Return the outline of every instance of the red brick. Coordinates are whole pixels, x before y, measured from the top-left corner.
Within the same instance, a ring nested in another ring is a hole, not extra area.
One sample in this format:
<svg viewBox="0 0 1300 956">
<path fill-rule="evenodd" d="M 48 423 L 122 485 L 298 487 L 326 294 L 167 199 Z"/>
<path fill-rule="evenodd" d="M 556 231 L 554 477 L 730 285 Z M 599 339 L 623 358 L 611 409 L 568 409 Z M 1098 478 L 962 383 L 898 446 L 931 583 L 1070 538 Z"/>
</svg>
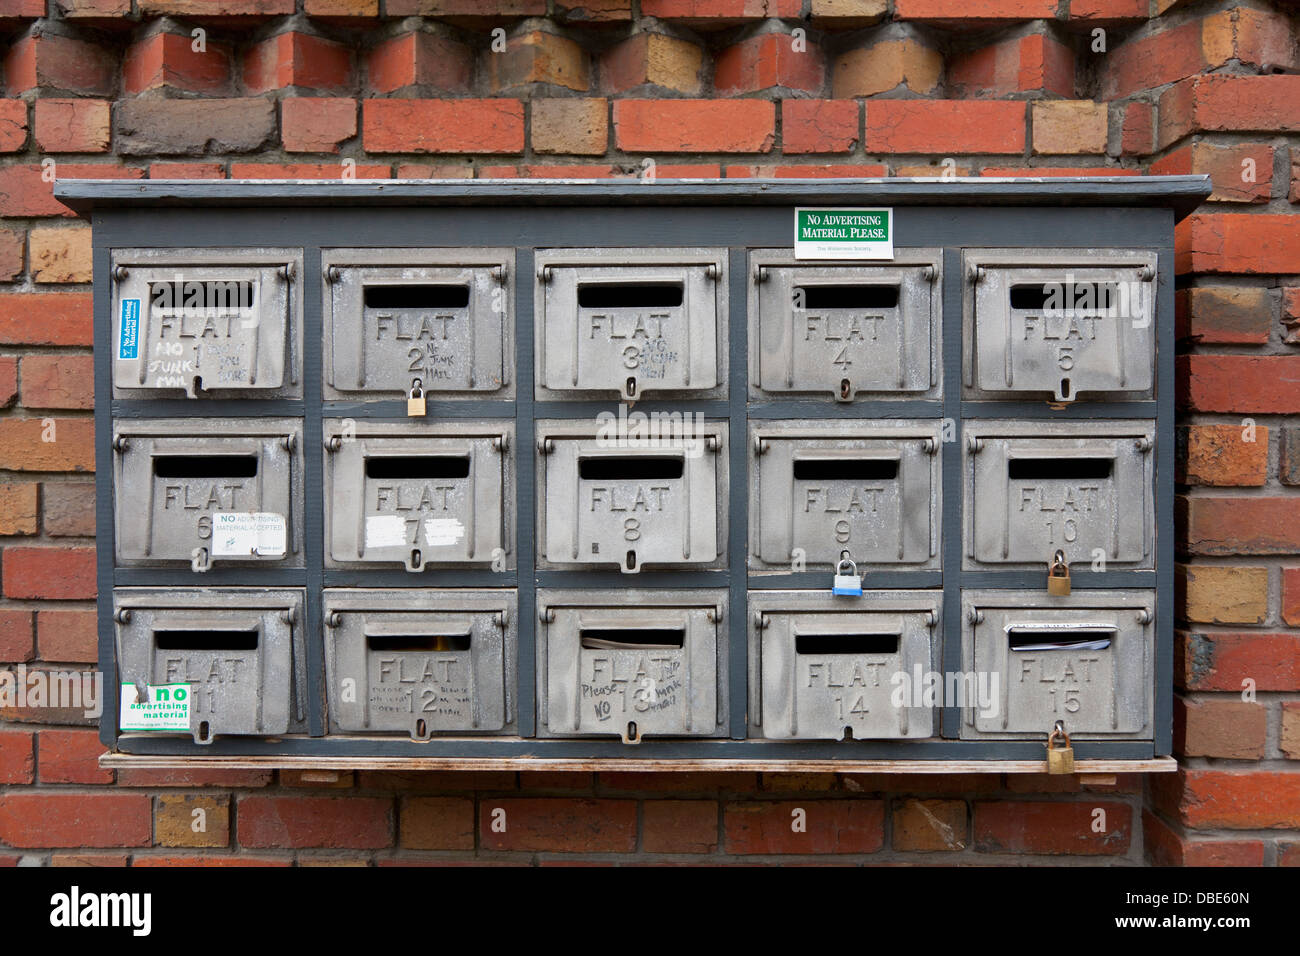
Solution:
<svg viewBox="0 0 1300 956">
<path fill-rule="evenodd" d="M 1300 567 L 1282 568 L 1282 583 L 1281 616 L 1286 625 L 1292 627 L 1300 627 Z"/>
<path fill-rule="evenodd" d="M 715 28 L 749 20 L 760 20 L 768 18 L 793 18 L 800 14 L 802 5 L 801 0 L 642 0 L 640 7 L 642 16 L 685 21 L 691 25 L 702 28 Z"/>
<path fill-rule="evenodd" d="M 93 421 L 87 418 L 78 419 L 0 418 L 0 470 L 25 471 L 94 472 Z M 54 439 L 46 442 L 46 436 Z"/>
<path fill-rule="evenodd" d="M 1271 147 L 1259 144 L 1241 144 L 1225 146 L 1196 142 L 1177 149 L 1151 164 L 1150 171 L 1153 175 L 1201 174 L 1210 176 L 1213 189 L 1209 202 L 1266 202 L 1271 194 L 1274 151 Z"/>
<path fill-rule="evenodd" d="M 517 774 L 513 772 L 497 771 L 453 771 L 441 772 L 419 771 L 385 771 L 381 772 L 361 771 L 358 785 L 364 790 L 399 790 L 405 793 L 433 793 L 513 790 L 516 786 Z"/>
<path fill-rule="evenodd" d="M 591 790 L 594 784 L 594 774 L 589 772 L 547 771 L 520 771 L 519 784 L 521 790 L 575 790 L 586 791 Z"/>
<path fill-rule="evenodd" d="M 1175 227 L 1177 272 L 1267 274 L 1300 272 L 1300 215 L 1224 213 L 1191 215 Z"/>
<path fill-rule="evenodd" d="M 1177 363 L 1179 405 L 1190 410 L 1209 412 L 1272 413 L 1294 413 L 1300 410 L 1300 356 L 1202 355 L 1179 356 Z"/>
<path fill-rule="evenodd" d="M 331 91 L 343 91 L 351 87 L 352 57 L 349 47 L 304 33 L 286 32 L 258 43 L 245 53 L 242 74 L 244 84 L 251 94 L 292 87 L 303 87 Z"/>
<path fill-rule="evenodd" d="M 149 179 L 221 179 L 225 177 L 224 165 L 220 162 L 210 163 L 156 162 L 149 165 Z"/>
<path fill-rule="evenodd" d="M 1057 0 L 895 0 L 895 17 L 901 20 L 992 21 L 1051 19 L 1056 16 Z"/>
<path fill-rule="evenodd" d="M 1255 691 L 1294 691 L 1300 688 L 1300 635 L 1259 633 L 1189 632 L 1178 631 L 1175 635 L 1175 683 L 1189 691 L 1223 691 L 1242 692 L 1247 680 L 1253 681 Z"/>
<path fill-rule="evenodd" d="M 1139 91 L 1151 89 L 1198 74 L 1209 66 L 1202 51 L 1202 20 L 1194 20 L 1172 28 L 1168 28 L 1121 43 L 1100 59 L 1100 96 L 1108 100 L 1121 99 Z"/>
<path fill-rule="evenodd" d="M 1188 553 L 1201 555 L 1268 554 L 1291 554 L 1300 551 L 1300 498 L 1232 497 L 1192 498 L 1179 502 L 1179 513 Z"/>
<path fill-rule="evenodd" d="M 43 169 L 38 165 L 16 165 L 0 167 L 0 217 L 32 217 L 61 215 L 71 211 L 53 198 L 52 184 L 42 179 Z"/>
<path fill-rule="evenodd" d="M 1150 14 L 1150 0 L 1070 0 L 1068 16 L 1072 20 L 1082 20 L 1102 22 L 1129 20 L 1146 20 Z"/>
<path fill-rule="evenodd" d="M 1189 839 L 1169 826 L 1164 820 L 1149 811 L 1143 811 L 1143 824 L 1147 863 L 1156 866 L 1211 866 L 1256 867 L 1264 865 L 1264 842 L 1257 840 L 1230 841 L 1226 840 L 1201 840 Z"/>
<path fill-rule="evenodd" d="M 1266 481 L 1268 469 L 1268 430 L 1266 426 L 1256 426 L 1250 431 L 1240 425 L 1182 425 L 1177 431 L 1176 479 L 1182 483 L 1211 486 L 1262 486 Z"/>
<path fill-rule="evenodd" d="M 862 793 L 905 793 L 916 796 L 997 793 L 1003 788 L 1000 775 L 984 773 L 960 774 L 928 774 L 921 776 L 860 773 L 846 773 L 840 775 L 844 790 Z"/>
<path fill-rule="evenodd" d="M 1069 855 L 1123 855 L 1127 853 L 1132 835 L 1132 807 L 1122 803 L 1096 801 L 1074 802 L 1057 802 L 977 801 L 974 806 L 974 845 L 979 852 Z M 1105 832 L 1094 832 L 1095 809 L 1105 810 Z"/>
<path fill-rule="evenodd" d="M 38 19 L 45 16 L 46 6 L 46 0 L 4 0 L 0 5 L 0 16 L 9 19 Z"/>
<path fill-rule="evenodd" d="M 95 564 L 95 550 L 91 548 L 53 547 L 11 547 L 2 550 L 4 596 L 13 599 L 34 599 L 53 600 L 90 599 L 96 597 Z"/>
<path fill-rule="evenodd" d="M 116 83 L 116 63 L 111 51 L 94 43 L 50 33 L 41 33 L 20 38 L 12 44 L 4 61 L 4 75 L 7 90 L 11 95 L 40 87 L 79 93 L 105 95 L 113 93 Z"/>
<path fill-rule="evenodd" d="M 860 165 L 786 165 L 764 164 L 765 165 L 744 166 L 734 165 L 726 167 L 726 178 L 748 178 L 759 177 L 782 178 L 843 178 L 882 177 L 887 174 L 887 168 L 882 164 Z"/>
<path fill-rule="evenodd" d="M 1295 867 L 1300 866 L 1300 841 L 1283 841 L 1279 840 L 1276 844 L 1276 853 L 1277 867 Z"/>
<path fill-rule="evenodd" d="M 295 8 L 294 0 L 137 0 L 137 6 L 140 13 L 146 16 L 169 15 L 194 18 L 259 17 L 285 16 L 293 13 Z"/>
<path fill-rule="evenodd" d="M 1300 828 L 1300 773 L 1280 771 L 1199 769 L 1182 768 L 1175 774 L 1153 775 L 1152 795 L 1155 808 L 1193 829 L 1239 829 Z"/>
<path fill-rule="evenodd" d="M 40 99 L 35 102 L 35 138 L 37 147 L 45 153 L 62 153 L 108 152 L 110 140 L 110 104 L 108 100 L 90 99 Z"/>
<path fill-rule="evenodd" d="M 1121 126 L 1121 152 L 1126 155 L 1147 156 L 1153 151 L 1155 134 L 1154 121 L 1154 110 L 1151 104 L 1143 102 L 1130 102 L 1122 107 L 1123 115 Z M 1148 0 L 1140 0 L 1144 5 Z"/>
<path fill-rule="evenodd" d="M 1175 300 L 1177 317 L 1176 333 L 1179 338 L 1194 338 L 1198 344 L 1266 345 L 1275 319 L 1268 291 L 1264 288 L 1220 287 L 1210 286 L 1178 290 Z"/>
<path fill-rule="evenodd" d="M 91 356 L 71 355 L 28 355 L 22 359 L 22 405 L 31 409 L 91 409 L 93 405 L 93 364 Z"/>
<path fill-rule="evenodd" d="M 1039 33 L 999 41 L 952 59 L 947 74 L 949 87 L 962 96 L 1004 97 L 1020 92 L 1045 92 L 1068 98 L 1074 97 L 1074 56 L 1071 50 L 1051 37 Z"/>
<path fill-rule="evenodd" d="M 757 100 L 631 100 L 615 100 L 613 111 L 616 144 L 619 149 L 632 153 L 709 152 L 770 152 L 775 136 L 775 108 L 772 102 Z"/>
<path fill-rule="evenodd" d="M 17 376 L 18 362 L 17 357 L 0 357 L 0 408 L 8 408 L 14 404 L 18 395 L 18 380 Z"/>
<path fill-rule="evenodd" d="M 385 165 L 369 164 L 351 166 L 340 161 L 332 163 L 293 163 L 287 164 L 265 163 L 231 163 L 230 175 L 234 179 L 341 179 L 345 178 L 364 179 L 385 179 L 391 177 L 391 168 Z"/>
<path fill-rule="evenodd" d="M 97 616 L 94 610 L 42 610 L 37 611 L 37 643 L 41 660 L 49 662 L 94 663 L 97 659 Z"/>
<path fill-rule="evenodd" d="M 817 45 L 808 43 L 804 51 L 793 49 L 794 38 L 788 33 L 764 33 L 739 42 L 721 51 L 715 59 L 714 84 L 717 92 L 727 96 L 777 88 L 819 92 L 826 81 L 822 51 Z"/>
<path fill-rule="evenodd" d="M 486 850 L 581 853 L 630 853 L 635 849 L 637 832 L 637 804 L 630 800 L 567 798 L 508 798 L 499 800 L 483 799 L 479 800 L 479 824 L 480 846 Z M 499 810 L 504 810 L 504 832 L 495 832 L 492 825 L 500 819 Z"/>
<path fill-rule="evenodd" d="M 867 152 L 980 154 L 985 153 L 1022 153 L 1025 146 L 1025 103 L 1009 102 L 946 100 L 872 100 L 866 104 L 866 147 Z"/>
<path fill-rule="evenodd" d="M 600 773 L 598 777 L 599 786 L 602 792 L 610 791 L 624 793 L 666 793 L 687 794 L 750 793 L 757 789 L 757 775 L 753 773 L 723 772 L 610 772 Z"/>
<path fill-rule="evenodd" d="M 392 803 L 390 799 L 361 797 L 269 796 L 256 795 L 239 798 L 238 806 L 238 841 L 244 847 L 328 847 L 358 849 L 387 847 L 392 844 Z"/>
<path fill-rule="evenodd" d="M 132 95 L 152 89 L 169 89 L 218 95 L 230 92 L 231 74 L 230 49 L 225 45 L 207 40 L 203 52 L 194 50 L 194 38 L 187 34 L 159 33 L 143 39 L 127 48 L 123 64 L 123 84 L 125 92 Z"/>
<path fill-rule="evenodd" d="M 142 856 L 138 854 L 133 857 L 132 867 L 162 867 L 170 869 L 200 867 L 288 867 L 293 865 L 293 861 L 286 858 L 253 857 L 242 853 L 237 856 L 204 855 L 186 856 Z"/>
<path fill-rule="evenodd" d="M 281 124 L 284 147 L 289 152 L 337 153 L 341 143 L 355 136 L 357 131 L 357 102 L 349 98 L 303 98 L 289 97 L 281 101 Z"/>
<path fill-rule="evenodd" d="M 556 0 L 556 15 L 577 25 L 588 23 L 625 22 L 632 20 L 631 0 Z"/>
<path fill-rule="evenodd" d="M 37 493 L 38 487 L 35 483 L 3 481 L 0 484 L 0 536 L 35 535 L 37 530 Z"/>
<path fill-rule="evenodd" d="M 1268 715 L 1264 706 L 1235 699 L 1225 700 L 1176 696 L 1174 712 L 1174 751 L 1184 756 L 1247 760 L 1263 760 L 1266 743 Z"/>
<path fill-rule="evenodd" d="M 25 265 L 25 249 L 26 237 L 22 229 L 0 229 L 0 282 L 9 282 L 17 280 L 22 275 Z M 0 407 L 7 403 L 0 397 Z M 11 361 L 11 366 L 15 363 Z"/>
<path fill-rule="evenodd" d="M 1161 95 L 1159 103 L 1159 144 L 1162 148 L 1193 132 L 1263 132 L 1276 135 L 1300 130 L 1300 75 L 1277 74 L 1262 76 L 1209 75 L 1193 77 L 1180 81 Z"/>
<path fill-rule="evenodd" d="M 99 740 L 97 730 L 41 730 L 38 735 L 38 751 L 41 783 L 46 784 L 112 784 L 114 771 L 98 768 L 98 759 L 107 749 Z"/>
<path fill-rule="evenodd" d="M 784 100 L 781 105 L 782 121 L 782 146 L 785 154 L 804 153 L 851 153 L 861 139 L 859 111 L 857 100 Z"/>
<path fill-rule="evenodd" d="M 386 93 L 414 85 L 424 86 L 438 91 L 453 92 L 469 89 L 473 71 L 473 52 L 463 44 L 435 33 L 418 31 L 398 36 L 379 43 L 369 52 L 367 60 L 367 87 L 375 92 Z"/>
<path fill-rule="evenodd" d="M 0 608 L 0 664 L 21 663 L 32 660 L 35 646 L 33 639 L 33 612 L 25 609 Z"/>
<path fill-rule="evenodd" d="M 454 797 L 407 797 L 402 800 L 400 814 L 400 845 L 406 849 L 429 850 L 473 850 L 475 846 L 475 807 L 473 799 Z"/>
<path fill-rule="evenodd" d="M 522 102 L 510 99 L 477 99 L 455 100 L 418 99 L 370 99 L 363 103 L 363 143 L 366 150 L 373 153 L 523 153 L 525 140 Z"/>
<path fill-rule="evenodd" d="M 43 791 L 39 792 L 10 792 L 0 797 L 0 841 L 17 848 L 85 848 L 146 847 L 151 843 L 152 821 L 151 798 L 145 795 L 104 792 L 68 794 Z"/>
<path fill-rule="evenodd" d="M 624 92 L 646 86 L 693 95 L 700 93 L 704 52 L 697 44 L 677 37 L 657 32 L 643 31 L 634 34 L 603 53 L 600 63 L 603 85 L 609 92 Z"/>
<path fill-rule="evenodd" d="M 558 86 L 581 92 L 590 90 L 590 68 L 587 55 L 583 47 L 575 41 L 547 30 L 530 30 L 509 38 L 504 51 L 488 56 L 486 61 L 488 85 L 492 93 L 539 84 Z"/>
<path fill-rule="evenodd" d="M 878 851 L 884 843 L 884 801 L 865 799 L 811 799 L 804 801 L 727 803 L 724 808 L 725 852 L 736 854 L 802 854 L 869 853 Z M 791 828 L 801 820 L 806 829 L 797 833 Z"/>
<path fill-rule="evenodd" d="M 0 151 L 5 153 L 22 151 L 26 145 L 28 129 L 27 106 L 25 101 L 18 99 L 0 99 Z"/>
<path fill-rule="evenodd" d="M 95 517 L 94 506 L 95 490 L 92 482 L 46 482 L 42 487 L 42 523 L 46 534 L 53 537 L 95 537 Z"/>
<path fill-rule="evenodd" d="M 692 800 L 649 800 L 642 805 L 642 849 L 649 853 L 683 853 L 702 854 L 716 852 L 718 845 L 718 805 L 715 801 Z"/>
<path fill-rule="evenodd" d="M 31 732 L 12 731 L 0 731 L 0 784 L 32 784 L 35 779 L 34 736 Z"/>
<path fill-rule="evenodd" d="M 272 781 L 273 771 L 253 770 L 229 770 L 207 769 L 186 770 L 168 769 L 119 769 L 117 773 L 117 786 L 157 788 L 174 787 L 199 788 L 210 787 L 233 788 L 255 788 L 268 786 Z"/>
</svg>

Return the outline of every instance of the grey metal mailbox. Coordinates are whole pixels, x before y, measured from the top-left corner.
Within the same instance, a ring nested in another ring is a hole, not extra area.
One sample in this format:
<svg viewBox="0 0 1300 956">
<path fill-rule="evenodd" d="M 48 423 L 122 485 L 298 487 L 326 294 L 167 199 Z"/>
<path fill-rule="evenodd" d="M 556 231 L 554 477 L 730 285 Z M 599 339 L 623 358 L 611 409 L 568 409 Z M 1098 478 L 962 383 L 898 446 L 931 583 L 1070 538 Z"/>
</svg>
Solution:
<svg viewBox="0 0 1300 956">
<path fill-rule="evenodd" d="M 189 727 L 195 743 L 209 744 L 220 735 L 269 736 L 304 731 L 306 715 L 305 683 L 306 657 L 303 635 L 303 591 L 295 589 L 219 588 L 117 588 L 112 594 L 119 679 L 127 696 L 136 690 L 142 697 L 151 686 L 188 684 Z"/>
<path fill-rule="evenodd" d="M 725 249 L 572 249 L 539 251 L 536 256 L 537 397 L 542 398 L 616 397 L 632 403 L 645 396 L 683 398 L 716 396 L 725 377 L 727 293 Z"/>
<path fill-rule="evenodd" d="M 940 596 L 932 592 L 865 592 L 862 597 L 843 599 L 816 591 L 765 591 L 750 596 L 750 719 L 754 735 L 772 739 L 806 739 L 857 740 L 887 738 L 923 738 L 933 736 L 937 725 L 936 702 L 924 699 L 924 676 L 939 668 Z"/>
<path fill-rule="evenodd" d="M 892 261 L 880 263 L 813 261 L 796 261 L 784 249 L 751 252 L 750 313 L 750 397 L 820 396 L 848 402 L 861 397 L 903 397 L 936 396 L 940 393 L 940 326 L 942 295 L 942 257 L 939 249 L 900 250 Z"/>
<path fill-rule="evenodd" d="M 1155 351 L 1154 320 L 1157 258 L 1154 252 L 1116 249 L 1070 250 L 1001 249 L 965 251 L 965 339 L 967 344 L 965 381 L 968 397 L 983 398 L 1022 394 L 1047 395 L 1057 402 L 1110 397 L 1150 397 L 1153 382 Z"/>
<path fill-rule="evenodd" d="M 174 419 L 117 421 L 113 441 L 113 473 L 116 554 L 120 564 L 143 566 L 188 566 L 198 573 L 226 564 L 303 566 L 302 527 L 303 491 L 301 422 L 287 419 L 239 419 L 205 422 L 199 429 L 191 422 Z"/>
<path fill-rule="evenodd" d="M 517 597 L 514 589 L 424 589 L 382 590 L 337 588 L 324 591 L 325 660 L 331 731 L 350 734 L 401 733 L 423 741 L 444 733 L 502 733 L 515 728 Z"/>
<path fill-rule="evenodd" d="M 112 257 L 111 340 L 114 397 L 127 398 L 301 398 L 302 300 L 302 251 L 284 248 L 135 248 L 114 250 Z"/>
<path fill-rule="evenodd" d="M 602 591 L 539 591 L 538 680 L 542 736 L 617 735 L 625 743 L 638 744 L 643 736 L 715 736 L 725 732 L 726 692 L 720 677 L 726 673 L 726 646 L 720 635 L 727 599 L 726 591 L 678 591 L 660 589 L 620 591 L 616 604 Z"/>
<path fill-rule="evenodd" d="M 1090 590 L 1059 597 L 1003 591 L 976 591 L 963 593 L 962 655 L 965 669 L 990 675 L 997 688 L 993 706 L 963 708 L 962 738 L 1002 737 L 1043 738 L 1060 721 L 1073 739 L 1149 737 L 1153 715 L 1152 679 L 1155 656 L 1155 593 L 1148 591 Z"/>
<path fill-rule="evenodd" d="M 504 571 L 510 563 L 513 517 L 506 505 L 515 497 L 512 458 L 513 422 L 458 422 L 448 421 L 380 422 L 333 419 L 324 423 L 327 564 L 334 567 L 396 564 L 416 573 L 428 567 L 463 566 L 493 566 Z"/>
<path fill-rule="evenodd" d="M 539 558 L 548 566 L 614 566 L 628 574 L 647 568 L 722 566 L 726 560 L 720 546 L 726 523 L 726 425 L 714 423 L 670 433 L 661 440 L 606 439 L 600 423 L 570 424 L 558 421 L 538 421 Z"/>
<path fill-rule="evenodd" d="M 513 397 L 513 345 L 514 311 L 509 279 L 513 250 L 496 248 L 452 250 L 420 248 L 394 249 L 329 249 L 322 252 L 325 399 L 402 399 L 418 380 L 420 389 L 434 399 Z"/>
<path fill-rule="evenodd" d="M 941 436 L 938 422 L 819 422 L 794 420 L 751 425 L 750 462 L 751 567 L 756 569 L 829 568 L 846 558 L 860 565 L 937 566 L 939 550 L 940 476 L 938 452 Z"/>
<path fill-rule="evenodd" d="M 1021 564 L 1045 568 L 1059 549 L 1069 564 L 1101 571 L 1109 565 L 1151 568 L 1156 538 L 1153 492 L 1154 431 L 1147 421 L 1039 422 L 1019 421 L 989 421 L 965 426 L 966 561 L 968 566 Z"/>
</svg>

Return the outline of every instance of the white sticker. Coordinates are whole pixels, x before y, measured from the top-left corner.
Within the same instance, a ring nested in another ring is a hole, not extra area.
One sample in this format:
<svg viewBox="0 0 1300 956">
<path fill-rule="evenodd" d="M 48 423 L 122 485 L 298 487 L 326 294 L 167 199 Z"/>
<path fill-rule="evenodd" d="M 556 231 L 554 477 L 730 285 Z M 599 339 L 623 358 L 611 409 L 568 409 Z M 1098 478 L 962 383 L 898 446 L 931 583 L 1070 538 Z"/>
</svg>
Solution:
<svg viewBox="0 0 1300 956">
<path fill-rule="evenodd" d="M 455 518 L 435 519 L 425 519 L 424 526 L 424 534 L 427 547 L 435 547 L 459 544 L 465 538 L 465 528 L 462 522 Z"/>
<path fill-rule="evenodd" d="M 407 543 L 406 520 L 400 516 L 394 515 L 367 516 L 365 523 L 365 548 L 372 549 L 394 547 L 405 547 Z"/>
<path fill-rule="evenodd" d="M 893 259 L 893 208 L 796 208 L 794 244 L 795 259 Z"/>
<path fill-rule="evenodd" d="M 213 544 L 212 553 L 214 557 L 246 557 L 250 555 L 280 557 L 286 553 L 287 541 L 286 519 L 281 515 L 272 513 L 244 513 L 214 512 L 212 516 L 213 534 Z"/>
<path fill-rule="evenodd" d="M 135 684 L 122 683 L 118 723 L 121 730 L 166 731 L 190 731 L 190 698 L 191 688 L 189 684 L 146 685 L 146 701 L 140 704 Z"/>
</svg>

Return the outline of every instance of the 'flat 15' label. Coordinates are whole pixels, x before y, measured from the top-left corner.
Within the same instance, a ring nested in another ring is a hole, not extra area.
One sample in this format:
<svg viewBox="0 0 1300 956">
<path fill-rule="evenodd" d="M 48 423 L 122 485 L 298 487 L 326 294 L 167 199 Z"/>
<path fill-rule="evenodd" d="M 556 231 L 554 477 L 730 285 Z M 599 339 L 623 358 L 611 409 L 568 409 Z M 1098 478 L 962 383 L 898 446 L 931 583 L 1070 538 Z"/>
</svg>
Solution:
<svg viewBox="0 0 1300 956">
<path fill-rule="evenodd" d="M 169 731 L 188 731 L 190 727 L 190 684 L 184 683 L 146 686 L 145 701 L 139 701 L 136 686 L 124 682 L 121 686 L 119 720 L 120 730 Z"/>
<path fill-rule="evenodd" d="M 796 208 L 795 213 L 795 227 L 794 248 L 796 259 L 893 259 L 893 229 L 892 208 L 818 209 Z"/>
<path fill-rule="evenodd" d="M 133 360 L 138 358 L 140 313 L 141 299 L 122 299 L 121 304 L 121 314 L 119 348 L 119 359 L 129 359 Z"/>
</svg>

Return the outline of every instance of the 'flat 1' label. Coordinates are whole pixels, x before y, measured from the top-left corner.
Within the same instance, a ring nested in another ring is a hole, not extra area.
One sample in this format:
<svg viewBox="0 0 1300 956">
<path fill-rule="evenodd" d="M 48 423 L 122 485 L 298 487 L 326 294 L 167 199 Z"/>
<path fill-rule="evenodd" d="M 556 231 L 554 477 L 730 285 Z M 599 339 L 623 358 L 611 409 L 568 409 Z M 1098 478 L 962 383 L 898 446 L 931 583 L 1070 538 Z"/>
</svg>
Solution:
<svg viewBox="0 0 1300 956">
<path fill-rule="evenodd" d="M 892 208 L 819 209 L 795 208 L 795 259 L 893 259 Z"/>
<path fill-rule="evenodd" d="M 284 556 L 287 545 L 287 533 L 285 517 L 272 513 L 253 513 L 213 512 L 212 517 L 213 557 Z"/>
<path fill-rule="evenodd" d="M 146 701 L 139 702 L 136 688 L 133 684 L 123 683 L 121 689 L 119 716 L 120 730 L 167 731 L 190 731 L 190 684 L 184 683 L 146 686 Z"/>
<path fill-rule="evenodd" d="M 119 359 L 137 359 L 139 344 L 138 340 L 139 330 L 141 299 L 122 299 L 121 304 L 121 315 L 119 345 Z"/>
</svg>

